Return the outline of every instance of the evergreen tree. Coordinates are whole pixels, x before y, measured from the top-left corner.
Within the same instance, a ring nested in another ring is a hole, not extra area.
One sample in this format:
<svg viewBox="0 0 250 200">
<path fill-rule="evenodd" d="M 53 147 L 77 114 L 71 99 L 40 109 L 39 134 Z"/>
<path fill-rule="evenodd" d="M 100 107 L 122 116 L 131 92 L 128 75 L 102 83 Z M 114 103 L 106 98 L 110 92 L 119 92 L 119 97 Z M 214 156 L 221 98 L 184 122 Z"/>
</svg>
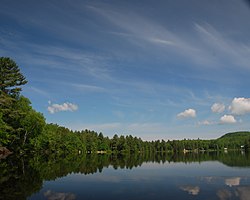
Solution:
<svg viewBox="0 0 250 200">
<path fill-rule="evenodd" d="M 19 86 L 25 85 L 27 82 L 26 78 L 21 73 L 19 68 L 13 60 L 7 57 L 0 57 L 0 92 L 1 94 L 4 93 L 11 96 L 16 97 L 18 96 L 21 90 L 21 87 Z"/>
</svg>

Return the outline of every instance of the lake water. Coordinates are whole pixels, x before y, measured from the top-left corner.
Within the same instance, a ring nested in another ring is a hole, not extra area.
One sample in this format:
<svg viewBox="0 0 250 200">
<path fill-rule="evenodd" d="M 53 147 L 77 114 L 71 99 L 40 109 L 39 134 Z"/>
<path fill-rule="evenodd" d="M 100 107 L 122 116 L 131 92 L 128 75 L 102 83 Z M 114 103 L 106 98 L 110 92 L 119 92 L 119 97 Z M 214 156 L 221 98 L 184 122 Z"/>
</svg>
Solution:
<svg viewBox="0 0 250 200">
<path fill-rule="evenodd" d="M 174 154 L 134 155 L 128 155 L 124 156 L 110 155 L 59 156 L 55 155 L 15 158 L 12 156 L 0 161 L 2 174 L 0 177 L 0 199 L 28 199 L 33 200 L 37 199 L 60 200 L 89 199 L 89 200 L 104 199 L 122 199 L 126 200 L 133 199 L 138 200 L 157 199 L 196 199 L 209 200 L 213 199 L 226 200 L 238 199 L 245 200 L 250 200 L 250 158 L 248 154 L 239 152 L 234 153 L 186 154 L 172 155 Z"/>
</svg>

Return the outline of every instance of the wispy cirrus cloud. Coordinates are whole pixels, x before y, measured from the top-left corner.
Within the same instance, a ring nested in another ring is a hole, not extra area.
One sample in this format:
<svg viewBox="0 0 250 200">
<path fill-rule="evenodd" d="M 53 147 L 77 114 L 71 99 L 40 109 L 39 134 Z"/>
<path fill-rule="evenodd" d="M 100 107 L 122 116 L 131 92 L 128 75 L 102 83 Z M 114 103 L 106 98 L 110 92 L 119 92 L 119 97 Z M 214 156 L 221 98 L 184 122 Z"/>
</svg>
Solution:
<svg viewBox="0 0 250 200">
<path fill-rule="evenodd" d="M 130 15 L 123 11 L 113 7 L 102 5 L 102 8 L 95 6 L 89 6 L 89 9 L 102 16 L 121 29 L 120 36 L 123 36 L 134 45 L 143 48 L 147 47 L 150 44 L 156 45 L 150 50 L 155 49 L 158 55 L 165 54 L 166 57 L 166 50 L 170 50 L 174 55 L 183 57 L 196 64 L 208 68 L 213 68 L 217 65 L 227 67 L 228 59 L 239 67 L 246 69 L 248 69 L 248 64 L 250 60 L 250 43 L 241 43 L 226 35 L 222 30 L 218 30 L 210 24 L 205 22 L 201 23 L 194 22 L 192 27 L 189 28 L 194 32 L 185 35 L 175 32 L 162 24 L 158 22 L 141 15 L 130 12 Z M 194 35 L 199 37 L 193 40 Z"/>
<path fill-rule="evenodd" d="M 71 83 L 69 84 L 67 84 L 81 91 L 92 92 L 105 92 L 106 90 L 105 88 L 98 86 L 85 84 Z"/>
<path fill-rule="evenodd" d="M 210 56 L 212 51 L 214 55 L 216 55 L 217 62 L 221 63 L 224 67 L 231 66 L 229 63 L 234 63 L 235 65 L 244 69 L 249 69 L 250 53 L 250 43 L 242 43 L 238 41 L 237 42 L 229 37 L 225 37 L 225 34 L 217 30 L 211 25 L 207 23 L 202 25 L 195 22 L 194 26 L 197 31 L 197 32 L 201 38 L 201 43 L 203 44 L 203 48 Z"/>
<path fill-rule="evenodd" d="M 192 51 L 197 53 L 198 49 L 196 49 L 194 45 L 190 44 L 183 38 L 183 39 L 175 33 L 170 31 L 165 27 L 155 21 L 135 13 L 131 12 L 130 15 L 127 15 L 127 12 L 115 10 L 117 8 L 104 6 L 105 7 L 100 8 L 96 6 L 89 6 L 90 10 L 94 11 L 108 20 L 116 26 L 121 28 L 121 33 L 115 32 L 125 38 L 132 44 L 141 48 L 142 49 L 147 46 L 151 44 L 151 51 L 152 49 L 152 44 L 160 48 L 157 52 L 158 53 L 162 51 L 162 47 L 166 49 L 167 48 L 182 54 Z M 161 52 L 166 55 L 165 52 Z"/>
<path fill-rule="evenodd" d="M 215 124 L 213 121 L 205 120 L 201 121 L 200 122 L 199 120 L 198 125 L 210 125 Z"/>
<path fill-rule="evenodd" d="M 27 87 L 26 90 L 34 92 L 42 96 L 46 97 L 50 97 L 50 94 L 46 91 L 37 87 L 31 86 L 29 87 Z"/>
</svg>

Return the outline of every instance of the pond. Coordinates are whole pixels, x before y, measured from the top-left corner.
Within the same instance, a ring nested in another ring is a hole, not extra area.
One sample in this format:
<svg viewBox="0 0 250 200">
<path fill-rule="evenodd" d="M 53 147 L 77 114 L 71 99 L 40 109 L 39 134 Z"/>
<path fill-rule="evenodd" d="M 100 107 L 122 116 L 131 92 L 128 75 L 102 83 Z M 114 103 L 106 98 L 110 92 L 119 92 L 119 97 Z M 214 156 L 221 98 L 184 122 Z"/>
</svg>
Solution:
<svg viewBox="0 0 250 200">
<path fill-rule="evenodd" d="M 133 199 L 137 200 L 141 199 L 145 200 L 150 199 L 203 199 L 217 199 L 221 200 L 232 199 L 239 199 L 243 200 L 250 199 L 250 155 L 243 152 L 230 152 L 226 153 L 210 152 L 211 153 L 190 154 L 158 154 L 108 155 L 99 155 L 95 154 L 85 155 L 70 155 L 66 156 L 50 155 L 23 156 L 18 158 L 13 155 L 8 157 L 4 160 L 0 160 L 0 168 L 1 172 L 0 179 L 0 199 L 25 199 L 34 200 L 38 199 L 59 200 L 92 199 L 122 199 L 126 200 Z"/>
</svg>

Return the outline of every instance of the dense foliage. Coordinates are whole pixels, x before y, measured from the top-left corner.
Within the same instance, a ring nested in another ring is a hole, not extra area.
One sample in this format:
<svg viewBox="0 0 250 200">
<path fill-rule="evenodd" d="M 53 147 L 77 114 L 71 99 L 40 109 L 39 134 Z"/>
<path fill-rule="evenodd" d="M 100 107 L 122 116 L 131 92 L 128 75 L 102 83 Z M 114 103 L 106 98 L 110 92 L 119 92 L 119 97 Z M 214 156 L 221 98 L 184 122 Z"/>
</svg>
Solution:
<svg viewBox="0 0 250 200">
<path fill-rule="evenodd" d="M 219 138 L 217 141 L 220 145 L 220 146 L 224 146 L 230 149 L 248 148 L 250 147 L 250 133 L 248 132 L 235 132 L 231 133 L 228 133 Z"/>
<path fill-rule="evenodd" d="M 4 146 L 13 151 L 19 152 L 26 151 L 52 153 L 56 152 L 60 154 L 75 153 L 135 153 L 140 152 L 144 153 L 155 152 L 178 152 L 218 150 L 231 149 L 239 149 L 244 148 L 248 149 L 250 146 L 250 132 L 228 134 L 216 140 L 202 140 L 198 139 L 194 140 L 180 140 L 166 141 L 162 140 L 152 141 L 144 141 L 140 138 L 115 134 L 112 138 L 104 137 L 103 134 L 88 130 L 78 131 L 73 131 L 55 124 L 46 124 L 45 119 L 41 113 L 37 112 L 33 109 L 29 100 L 20 94 L 21 86 L 27 83 L 26 79 L 21 73 L 15 62 L 9 58 L 0 57 L 0 114 L 0 147 Z"/>
<path fill-rule="evenodd" d="M 9 149 L 18 151 L 30 148 L 30 143 L 31 139 L 38 136 L 43 130 L 45 126 L 45 119 L 42 114 L 35 111 L 31 106 L 31 102 L 25 97 L 20 95 L 21 87 L 19 86 L 26 84 L 27 82 L 25 78 L 21 73 L 18 67 L 14 61 L 9 58 L 0 57 L 0 69 L 1 73 L 0 78 L 0 134 L 0 145 L 8 147 Z"/>
<path fill-rule="evenodd" d="M 118 136 L 116 133 L 112 138 L 104 137 L 102 133 L 98 133 L 93 131 L 86 130 L 82 131 L 72 131 L 63 127 L 54 124 L 46 125 L 45 131 L 37 137 L 32 140 L 35 149 L 42 151 L 45 149 L 50 152 L 73 152 L 80 153 L 84 152 L 91 153 L 95 152 L 100 153 L 110 152 L 115 153 L 136 153 L 140 152 L 144 153 L 157 152 L 185 152 L 216 151 L 223 151 L 227 149 L 230 150 L 230 149 L 239 150 L 248 147 L 248 143 L 250 140 L 250 132 L 244 132 L 245 136 L 243 139 L 240 137 L 235 137 L 233 141 L 229 140 L 228 137 L 222 138 L 215 140 L 203 140 L 199 139 L 193 140 L 186 140 L 188 139 L 180 140 L 167 141 L 163 140 L 149 141 L 144 141 L 140 138 L 134 137 L 130 135 L 126 136 L 122 135 Z"/>
</svg>

